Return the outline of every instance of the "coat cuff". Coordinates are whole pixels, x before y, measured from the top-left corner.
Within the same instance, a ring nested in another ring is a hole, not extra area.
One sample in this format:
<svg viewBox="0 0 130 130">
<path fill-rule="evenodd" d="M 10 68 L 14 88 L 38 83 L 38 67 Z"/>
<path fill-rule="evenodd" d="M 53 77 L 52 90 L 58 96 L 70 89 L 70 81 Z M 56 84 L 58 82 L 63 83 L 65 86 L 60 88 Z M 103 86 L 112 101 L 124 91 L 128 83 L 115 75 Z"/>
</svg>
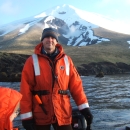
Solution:
<svg viewBox="0 0 130 130">
<path fill-rule="evenodd" d="M 84 109 L 85 108 L 89 108 L 89 104 L 87 103 L 85 103 L 78 106 L 79 111 L 80 110 Z"/>
<path fill-rule="evenodd" d="M 27 112 L 29 113 L 20 114 L 21 119 L 23 120 L 29 118 L 33 117 L 32 116 L 32 112 Z"/>
</svg>

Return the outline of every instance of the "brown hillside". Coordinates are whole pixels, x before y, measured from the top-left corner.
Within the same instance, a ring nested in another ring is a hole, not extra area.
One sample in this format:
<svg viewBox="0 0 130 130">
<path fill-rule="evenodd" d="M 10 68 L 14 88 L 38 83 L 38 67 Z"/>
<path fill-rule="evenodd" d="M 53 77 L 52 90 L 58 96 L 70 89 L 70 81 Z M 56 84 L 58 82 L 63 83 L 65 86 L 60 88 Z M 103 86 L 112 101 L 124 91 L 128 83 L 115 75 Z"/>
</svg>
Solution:
<svg viewBox="0 0 130 130">
<path fill-rule="evenodd" d="M 95 29 L 94 30 L 94 34 L 100 36 L 100 37 L 104 37 L 110 39 L 110 41 L 108 42 L 103 42 L 98 44 L 82 47 L 78 47 L 66 46 L 63 41 L 62 41 L 64 49 L 67 54 L 71 56 L 77 66 L 79 66 L 81 64 L 87 64 L 91 62 L 99 62 L 106 61 L 114 63 L 119 62 L 123 62 L 129 64 L 130 64 L 130 59 L 129 61 L 130 53 L 129 46 L 130 46 L 127 42 L 127 40 L 130 40 L 130 35 L 127 35 L 114 32 L 101 28 L 97 28 Z M 27 34 L 23 34 L 19 36 L 16 34 L 18 34 L 18 30 L 16 30 L 12 33 L 10 33 L 4 36 L 5 37 L 0 37 L 0 46 L 3 46 L 0 48 L 0 52 L 14 53 L 19 54 L 27 54 L 29 55 L 33 53 L 34 49 L 34 48 L 40 41 L 40 39 L 42 31 L 42 27 L 38 25 L 32 27 L 30 27 L 32 28 L 25 33 Z"/>
</svg>

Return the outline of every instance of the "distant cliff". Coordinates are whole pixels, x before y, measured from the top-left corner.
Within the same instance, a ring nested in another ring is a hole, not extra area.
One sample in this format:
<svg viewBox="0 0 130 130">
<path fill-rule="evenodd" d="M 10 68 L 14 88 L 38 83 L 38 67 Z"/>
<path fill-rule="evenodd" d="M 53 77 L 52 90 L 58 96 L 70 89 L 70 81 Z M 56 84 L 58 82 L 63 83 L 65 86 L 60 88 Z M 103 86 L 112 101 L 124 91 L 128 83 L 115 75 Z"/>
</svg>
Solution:
<svg viewBox="0 0 130 130">
<path fill-rule="evenodd" d="M 29 56 L 29 55 L 16 54 L 8 53 L 0 53 L 0 82 L 19 82 L 21 78 L 21 72 L 23 68 L 24 64 L 26 60 Z"/>
<path fill-rule="evenodd" d="M 105 62 L 97 62 L 99 63 L 94 62 L 93 63 L 85 64 L 80 65 L 82 66 L 77 67 L 77 69 L 81 76 L 82 75 L 86 76 L 89 75 L 97 75 L 101 73 L 104 75 L 109 75 L 118 74 L 122 74 L 130 72 L 130 65 L 128 65 L 125 63 L 121 63 L 121 62 L 114 64 L 115 63 Z"/>
</svg>

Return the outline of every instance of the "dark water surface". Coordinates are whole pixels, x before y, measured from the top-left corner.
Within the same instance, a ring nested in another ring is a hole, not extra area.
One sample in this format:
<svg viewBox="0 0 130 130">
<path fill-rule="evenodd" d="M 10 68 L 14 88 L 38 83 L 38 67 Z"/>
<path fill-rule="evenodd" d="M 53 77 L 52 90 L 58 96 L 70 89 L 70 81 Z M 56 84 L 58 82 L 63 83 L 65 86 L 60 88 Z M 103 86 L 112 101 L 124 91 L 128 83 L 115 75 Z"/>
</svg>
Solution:
<svg viewBox="0 0 130 130">
<path fill-rule="evenodd" d="M 96 78 L 93 76 L 87 76 L 81 77 L 83 82 L 85 92 L 88 98 L 91 111 L 94 117 L 92 126 L 92 130 L 124 130 L 125 126 L 130 126 L 130 74 L 125 74 L 123 75 L 114 75 L 106 76 L 102 78 Z M 0 82 L 0 86 L 5 86 L 10 87 L 14 89 L 19 90 L 19 84 L 21 83 L 11 82 L 13 83 Z M 18 117 L 14 120 L 14 124 L 15 126 L 19 126 L 21 127 L 20 117 Z M 71 99 L 72 106 L 75 106 L 73 99 Z"/>
<path fill-rule="evenodd" d="M 106 76 L 102 78 L 96 78 L 92 76 L 86 77 L 82 77 L 85 91 L 87 96 L 88 96 L 90 107 L 94 117 L 93 124 L 93 130 L 122 130 L 123 127 L 128 126 L 130 125 L 130 74 L 126 74 L 128 75 L 120 75 Z"/>
</svg>

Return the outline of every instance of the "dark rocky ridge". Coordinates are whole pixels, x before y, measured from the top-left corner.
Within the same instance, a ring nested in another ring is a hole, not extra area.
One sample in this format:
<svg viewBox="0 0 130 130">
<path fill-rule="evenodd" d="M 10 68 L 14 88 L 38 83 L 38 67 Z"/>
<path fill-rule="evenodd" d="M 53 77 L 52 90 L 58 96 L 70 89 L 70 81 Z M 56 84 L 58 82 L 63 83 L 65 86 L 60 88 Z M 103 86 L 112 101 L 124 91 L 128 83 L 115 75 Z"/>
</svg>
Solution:
<svg viewBox="0 0 130 130">
<path fill-rule="evenodd" d="M 21 73 L 25 62 L 26 60 L 30 55 L 17 54 L 9 53 L 1 53 L 0 51 L 0 82 L 20 82 L 21 77 Z M 77 67 L 77 69 L 80 75 L 85 76 L 92 75 L 96 75 L 102 72 L 105 75 L 117 74 L 121 74 L 125 73 L 130 72 L 130 65 L 123 63 L 116 63 L 116 64 L 108 62 L 102 62 L 96 63 L 92 62 L 94 63 L 84 64 L 83 64 Z"/>
<path fill-rule="evenodd" d="M 19 82 L 21 78 L 21 72 L 23 68 L 24 64 L 26 60 L 29 56 L 29 55 L 16 54 L 8 53 L 0 53 L 0 82 Z"/>
<path fill-rule="evenodd" d="M 127 63 L 122 63 L 120 62 L 115 64 L 110 62 L 97 62 L 99 63 L 94 62 L 92 63 L 87 64 L 83 64 L 79 67 L 77 67 L 77 69 L 80 74 L 81 75 L 85 76 L 90 75 L 96 75 L 96 76 L 101 73 L 104 75 L 108 75 L 119 74 L 129 73 L 130 71 L 130 65 L 126 64 Z"/>
</svg>

